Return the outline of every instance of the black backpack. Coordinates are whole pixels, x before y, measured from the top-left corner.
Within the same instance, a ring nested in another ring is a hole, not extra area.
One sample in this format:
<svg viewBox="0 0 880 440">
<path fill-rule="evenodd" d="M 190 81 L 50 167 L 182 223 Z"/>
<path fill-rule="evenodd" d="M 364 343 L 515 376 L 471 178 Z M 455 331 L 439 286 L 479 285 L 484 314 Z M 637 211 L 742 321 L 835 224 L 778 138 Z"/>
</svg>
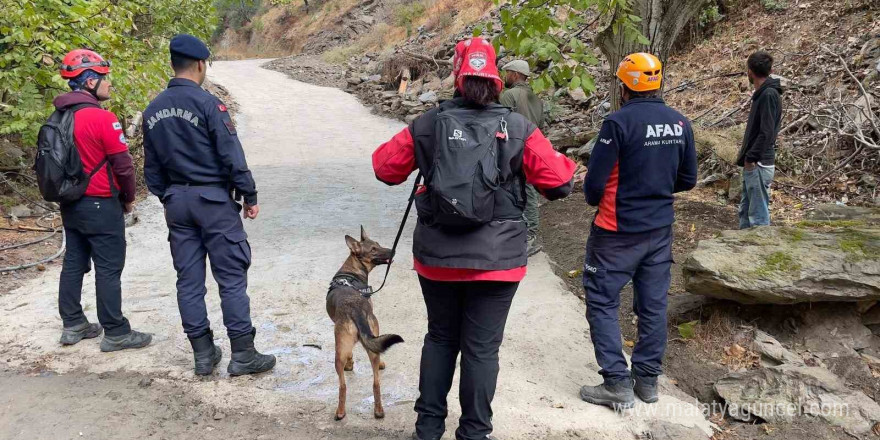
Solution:
<svg viewBox="0 0 880 440">
<path fill-rule="evenodd" d="M 74 141 L 74 113 L 82 108 L 98 106 L 86 103 L 74 106 L 64 110 L 56 110 L 39 130 L 37 145 L 37 151 L 33 169 L 36 173 L 40 193 L 46 201 L 61 203 L 68 203 L 78 200 L 83 197 L 91 179 L 107 162 L 106 158 L 94 167 L 90 174 L 85 173 L 80 155 Z"/>
<path fill-rule="evenodd" d="M 499 143 L 507 141 L 507 118 L 511 113 L 509 108 L 499 107 L 478 111 L 464 107 L 441 108 L 434 123 L 434 161 L 427 184 L 430 198 L 431 217 L 434 223 L 445 226 L 470 227 L 486 224 L 495 218 L 495 192 L 501 188 L 501 174 L 498 164 Z"/>
</svg>

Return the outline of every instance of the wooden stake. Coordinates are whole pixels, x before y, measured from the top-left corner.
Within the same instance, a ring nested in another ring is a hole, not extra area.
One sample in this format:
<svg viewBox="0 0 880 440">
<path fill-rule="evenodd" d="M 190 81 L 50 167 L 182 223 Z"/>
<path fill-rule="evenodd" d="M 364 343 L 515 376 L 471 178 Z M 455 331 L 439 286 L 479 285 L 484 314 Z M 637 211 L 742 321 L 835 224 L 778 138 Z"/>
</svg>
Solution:
<svg viewBox="0 0 880 440">
<path fill-rule="evenodd" d="M 398 92 L 399 95 L 403 95 L 407 92 L 408 83 L 411 78 L 411 73 L 409 68 L 404 68 L 401 73 L 401 80 Z"/>
</svg>

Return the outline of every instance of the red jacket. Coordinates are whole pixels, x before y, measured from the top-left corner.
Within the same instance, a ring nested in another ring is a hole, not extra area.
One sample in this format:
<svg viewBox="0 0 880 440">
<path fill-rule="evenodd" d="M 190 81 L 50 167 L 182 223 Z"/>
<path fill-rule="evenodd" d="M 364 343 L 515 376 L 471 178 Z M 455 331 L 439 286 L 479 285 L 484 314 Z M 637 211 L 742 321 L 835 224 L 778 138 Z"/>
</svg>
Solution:
<svg viewBox="0 0 880 440">
<path fill-rule="evenodd" d="M 523 169 L 527 183 L 536 187 L 542 194 L 556 198 L 567 195 L 571 190 L 571 184 L 576 164 L 562 154 L 554 150 L 550 141 L 536 128 L 526 139 L 523 154 Z M 407 127 L 377 149 L 372 156 L 373 167 L 378 180 L 389 184 L 402 184 L 416 168 L 415 147 L 411 128 Z M 526 266 L 508 270 L 478 270 L 427 266 L 414 259 L 414 269 L 423 277 L 437 281 L 500 281 L 517 282 L 522 280 L 526 273 Z"/>
<path fill-rule="evenodd" d="M 136 185 L 133 161 L 128 149 L 128 145 L 120 123 L 113 113 L 98 107 L 98 102 L 89 92 L 75 91 L 58 96 L 53 103 L 58 110 L 88 103 L 97 106 L 82 108 L 74 114 L 74 140 L 82 160 L 84 170 L 88 175 L 101 162 L 106 158 L 113 172 L 113 183 L 119 190 L 120 199 L 126 203 L 134 202 L 136 193 Z M 84 196 L 110 198 L 112 194 L 110 183 L 105 166 L 92 177 Z"/>
</svg>

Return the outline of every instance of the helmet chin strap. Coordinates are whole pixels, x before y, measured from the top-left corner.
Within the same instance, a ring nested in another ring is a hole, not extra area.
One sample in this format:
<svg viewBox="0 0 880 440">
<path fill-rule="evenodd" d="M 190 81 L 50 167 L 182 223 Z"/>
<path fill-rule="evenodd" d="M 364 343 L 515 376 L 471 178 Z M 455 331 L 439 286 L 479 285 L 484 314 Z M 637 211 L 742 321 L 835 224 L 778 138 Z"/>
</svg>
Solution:
<svg viewBox="0 0 880 440">
<path fill-rule="evenodd" d="M 104 100 L 98 96 L 98 90 L 102 82 L 103 78 L 102 76 L 99 76 L 93 88 L 89 88 L 88 86 L 84 87 L 84 90 L 88 91 L 96 100 L 100 101 Z"/>
</svg>

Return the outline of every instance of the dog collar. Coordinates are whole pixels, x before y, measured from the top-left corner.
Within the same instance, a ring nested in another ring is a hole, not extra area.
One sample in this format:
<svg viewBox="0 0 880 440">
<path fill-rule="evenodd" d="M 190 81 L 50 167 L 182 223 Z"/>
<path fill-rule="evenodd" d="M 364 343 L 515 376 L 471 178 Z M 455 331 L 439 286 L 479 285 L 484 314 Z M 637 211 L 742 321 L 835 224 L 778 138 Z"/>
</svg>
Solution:
<svg viewBox="0 0 880 440">
<path fill-rule="evenodd" d="M 330 289 L 331 290 L 337 287 L 349 287 L 359 292 L 363 297 L 368 298 L 373 295 L 373 288 L 359 280 L 353 276 L 345 274 L 339 274 L 331 280 Z"/>
</svg>

